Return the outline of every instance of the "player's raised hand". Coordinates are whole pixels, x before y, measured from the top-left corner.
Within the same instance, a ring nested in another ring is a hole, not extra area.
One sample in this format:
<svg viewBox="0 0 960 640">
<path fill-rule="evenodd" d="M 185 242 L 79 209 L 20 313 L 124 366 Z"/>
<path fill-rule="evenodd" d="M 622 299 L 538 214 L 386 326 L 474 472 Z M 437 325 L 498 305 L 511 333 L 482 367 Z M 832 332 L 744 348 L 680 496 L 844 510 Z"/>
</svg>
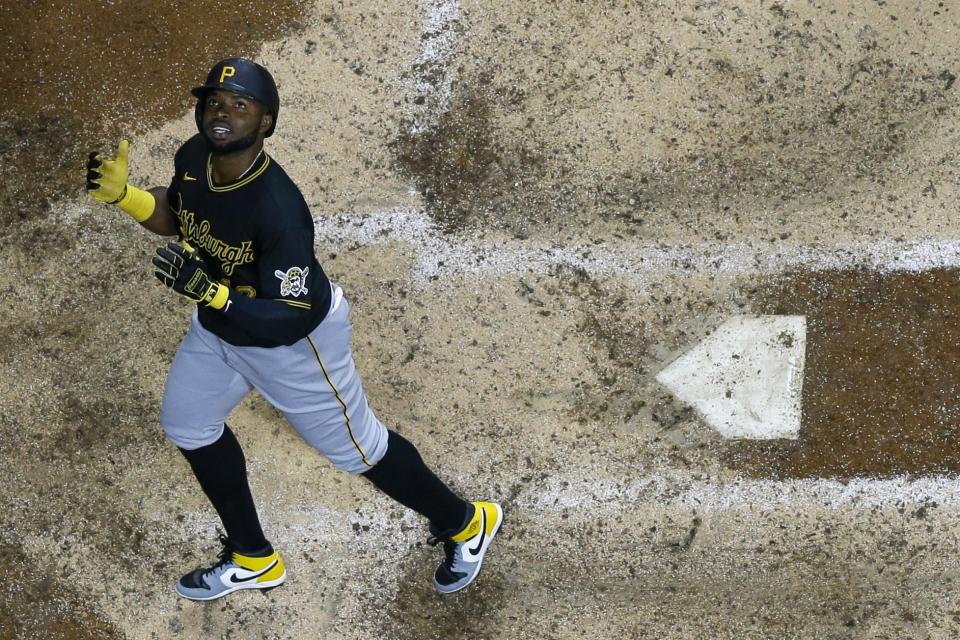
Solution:
<svg viewBox="0 0 960 640">
<path fill-rule="evenodd" d="M 150 192 L 141 190 L 128 183 L 128 152 L 129 142 L 121 139 L 114 159 L 106 159 L 98 152 L 92 152 L 87 160 L 86 190 L 92 197 L 101 202 L 116 205 L 136 220 L 143 223 L 155 212 L 156 200 Z"/>
<path fill-rule="evenodd" d="M 156 268 L 155 275 L 163 284 L 192 301 L 217 309 L 223 308 L 229 296 L 229 289 L 211 279 L 205 263 L 196 250 L 186 243 L 168 242 L 166 246 L 158 248 L 152 263 Z"/>
<path fill-rule="evenodd" d="M 126 193 L 128 174 L 128 153 L 129 141 L 121 140 L 118 146 L 115 158 L 112 160 L 103 158 L 99 152 L 92 152 L 89 157 L 87 163 L 86 189 L 90 195 L 99 201 L 110 204 L 118 204 Z"/>
</svg>

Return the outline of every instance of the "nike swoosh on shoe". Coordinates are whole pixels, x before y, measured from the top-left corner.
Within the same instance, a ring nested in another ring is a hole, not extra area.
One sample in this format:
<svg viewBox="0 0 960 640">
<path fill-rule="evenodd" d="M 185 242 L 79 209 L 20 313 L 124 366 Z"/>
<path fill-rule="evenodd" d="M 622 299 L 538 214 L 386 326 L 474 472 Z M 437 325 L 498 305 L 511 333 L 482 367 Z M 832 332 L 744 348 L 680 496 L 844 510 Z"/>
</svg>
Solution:
<svg viewBox="0 0 960 640">
<path fill-rule="evenodd" d="M 481 507 L 482 513 L 482 518 L 479 539 L 475 547 L 466 549 L 472 556 L 476 557 L 480 552 L 482 550 L 484 541 L 486 537 L 486 510 Z"/>
<path fill-rule="evenodd" d="M 260 577 L 268 572 L 276 566 L 277 560 L 275 559 L 269 566 L 257 573 L 243 578 L 237 578 L 235 573 L 231 574 L 229 580 L 230 584 L 241 584 L 255 579 Z"/>
</svg>

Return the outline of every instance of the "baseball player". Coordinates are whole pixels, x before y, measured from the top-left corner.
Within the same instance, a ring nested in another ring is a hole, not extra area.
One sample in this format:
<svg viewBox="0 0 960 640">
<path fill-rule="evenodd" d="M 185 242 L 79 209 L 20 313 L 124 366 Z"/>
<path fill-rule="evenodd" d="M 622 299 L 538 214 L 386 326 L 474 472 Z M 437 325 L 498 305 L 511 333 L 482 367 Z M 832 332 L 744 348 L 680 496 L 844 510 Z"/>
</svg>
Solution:
<svg viewBox="0 0 960 640">
<path fill-rule="evenodd" d="M 503 523 L 502 507 L 492 502 L 465 502 L 433 474 L 411 443 L 382 424 L 369 407 L 351 353 L 350 307 L 340 287 L 330 281 L 314 255 L 314 223 L 300 190 L 262 146 L 278 124 L 279 97 L 273 78 L 265 68 L 247 59 L 231 58 L 218 62 L 192 94 L 197 98 L 195 117 L 199 132 L 176 151 L 171 185 L 143 191 L 127 182 L 128 142 L 121 140 L 114 160 L 93 152 L 88 159 L 86 188 L 95 200 L 118 206 L 152 233 L 179 238 L 160 247 L 152 261 L 158 280 L 196 304 L 191 323 L 170 367 L 160 414 L 164 434 L 181 451 L 222 522 L 226 534 L 218 562 L 183 575 L 176 584 L 177 594 L 193 600 L 212 600 L 240 589 L 270 589 L 285 582 L 284 562 L 264 534 L 249 487 L 243 450 L 225 420 L 233 408 L 254 388 L 276 407 L 303 439 L 339 469 L 363 475 L 384 493 L 429 519 L 430 544 L 442 543 L 446 554 L 435 571 L 433 585 L 442 593 L 458 592 L 476 578 L 489 545 Z"/>
</svg>

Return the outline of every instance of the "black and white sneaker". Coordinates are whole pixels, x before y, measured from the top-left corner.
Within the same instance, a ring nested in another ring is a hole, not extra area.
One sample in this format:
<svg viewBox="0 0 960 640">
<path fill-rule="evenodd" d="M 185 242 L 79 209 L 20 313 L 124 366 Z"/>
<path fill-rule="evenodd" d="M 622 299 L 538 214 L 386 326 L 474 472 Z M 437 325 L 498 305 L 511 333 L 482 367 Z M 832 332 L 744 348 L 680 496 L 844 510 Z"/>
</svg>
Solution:
<svg viewBox="0 0 960 640">
<path fill-rule="evenodd" d="M 226 538 L 220 538 L 223 547 L 217 563 L 209 567 L 197 569 L 186 574 L 176 583 L 176 591 L 180 596 L 193 600 L 214 600 L 241 589 L 255 589 L 268 590 L 280 585 L 285 581 L 286 575 L 284 564 L 279 554 L 271 548 L 266 549 L 266 553 L 250 556 L 237 553 Z"/>
<path fill-rule="evenodd" d="M 503 512 L 499 504 L 488 502 L 474 502 L 475 511 L 473 519 L 464 529 L 449 536 L 442 534 L 436 535 L 428 540 L 429 544 L 436 545 L 442 542 L 444 546 L 445 556 L 435 572 L 433 584 L 440 593 L 452 593 L 467 587 L 478 575 L 487 549 L 499 530 L 503 520 Z"/>
</svg>

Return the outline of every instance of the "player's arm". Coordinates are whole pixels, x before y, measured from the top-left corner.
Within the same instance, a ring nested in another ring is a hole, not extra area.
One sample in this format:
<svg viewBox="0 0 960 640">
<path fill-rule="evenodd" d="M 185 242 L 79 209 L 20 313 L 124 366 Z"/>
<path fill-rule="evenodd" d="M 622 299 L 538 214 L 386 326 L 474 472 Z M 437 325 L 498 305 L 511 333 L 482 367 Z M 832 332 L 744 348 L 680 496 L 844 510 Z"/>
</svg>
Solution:
<svg viewBox="0 0 960 640">
<path fill-rule="evenodd" d="M 86 188 L 92 197 L 101 202 L 115 205 L 139 222 L 146 229 L 160 235 L 174 235 L 178 233 L 174 217 L 167 201 L 166 188 L 158 187 L 148 190 L 142 190 L 128 183 L 128 141 L 122 139 L 118 146 L 116 157 L 112 160 L 103 158 L 99 152 L 90 153 L 87 163 Z"/>
<path fill-rule="evenodd" d="M 208 267 L 195 249 L 182 242 L 168 242 L 166 246 L 159 248 L 152 262 L 155 267 L 155 275 L 161 282 L 189 300 L 226 314 L 249 333 L 274 342 L 290 343 L 302 337 L 311 305 L 305 302 L 290 303 L 281 299 L 251 298 L 214 280 Z"/>
<path fill-rule="evenodd" d="M 167 195 L 168 187 L 154 187 L 148 191 L 154 198 L 155 206 L 153 214 L 144 220 L 140 222 L 143 227 L 152 232 L 164 236 L 172 236 L 180 234 L 175 219 L 169 204 Z"/>
<path fill-rule="evenodd" d="M 311 304 L 306 302 L 293 304 L 282 299 L 251 298 L 234 290 L 230 290 L 223 285 L 218 285 L 223 289 L 227 289 L 227 296 L 219 310 L 228 316 L 250 334 L 278 343 L 289 344 L 303 337 L 308 318 L 311 316 Z"/>
<path fill-rule="evenodd" d="M 304 202 L 293 199 L 275 203 L 276 216 L 259 231 L 256 243 L 259 289 L 253 299 L 232 289 L 222 312 L 249 333 L 267 340 L 287 344 L 302 338 L 309 322 L 319 310 L 313 308 L 313 304 L 322 305 L 329 299 L 329 284 L 324 292 L 313 290 L 321 280 L 312 278 L 320 266 L 315 264 L 312 220 Z"/>
<path fill-rule="evenodd" d="M 171 242 L 159 249 L 153 263 L 157 268 L 155 275 L 166 285 L 190 299 L 227 315 L 250 334 L 278 343 L 290 343 L 302 337 L 309 318 L 313 316 L 313 301 L 323 301 L 323 295 L 307 298 L 307 276 L 314 259 L 311 229 L 283 230 L 271 227 L 261 240 L 259 262 L 262 289 L 254 299 L 215 281 L 206 265 L 196 252 L 180 243 Z M 290 270 L 296 265 L 302 275 L 296 294 L 289 291 L 284 296 L 278 272 L 286 278 L 295 277 Z"/>
</svg>

